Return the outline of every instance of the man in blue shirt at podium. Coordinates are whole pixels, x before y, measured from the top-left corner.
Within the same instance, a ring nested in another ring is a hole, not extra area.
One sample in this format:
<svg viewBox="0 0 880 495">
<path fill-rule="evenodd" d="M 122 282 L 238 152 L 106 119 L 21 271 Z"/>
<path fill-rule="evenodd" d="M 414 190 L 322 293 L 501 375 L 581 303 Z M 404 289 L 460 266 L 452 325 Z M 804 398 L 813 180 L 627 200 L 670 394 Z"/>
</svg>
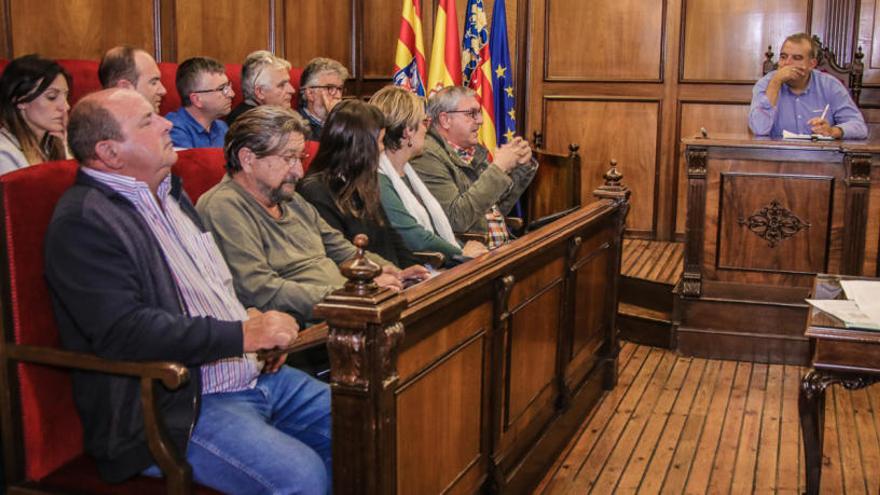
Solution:
<svg viewBox="0 0 880 495">
<path fill-rule="evenodd" d="M 795 134 L 823 136 L 838 139 L 867 139 L 867 127 L 861 113 L 854 103 L 846 87 L 836 77 L 815 69 L 817 65 L 818 47 L 807 33 L 798 33 L 787 37 L 782 46 L 777 70 L 768 73 L 755 84 L 749 115 L 749 126 L 753 133 L 760 136 L 769 135 L 775 137 L 781 137 L 784 130 Z"/>
</svg>

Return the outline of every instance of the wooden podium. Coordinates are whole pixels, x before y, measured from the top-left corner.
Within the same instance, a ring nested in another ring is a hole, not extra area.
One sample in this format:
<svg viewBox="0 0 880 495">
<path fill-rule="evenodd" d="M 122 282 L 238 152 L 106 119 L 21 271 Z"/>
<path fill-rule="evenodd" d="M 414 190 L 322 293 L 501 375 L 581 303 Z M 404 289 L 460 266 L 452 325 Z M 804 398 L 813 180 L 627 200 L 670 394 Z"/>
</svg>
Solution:
<svg viewBox="0 0 880 495">
<path fill-rule="evenodd" d="M 880 188 L 870 186 L 880 180 L 880 141 L 786 141 L 746 136 L 721 136 L 685 139 L 688 182 L 684 271 L 679 287 L 676 340 L 680 353 L 709 357 L 804 364 L 808 361 L 808 342 L 803 333 L 807 315 L 806 297 L 817 272 L 876 276 L 880 209 Z"/>
</svg>

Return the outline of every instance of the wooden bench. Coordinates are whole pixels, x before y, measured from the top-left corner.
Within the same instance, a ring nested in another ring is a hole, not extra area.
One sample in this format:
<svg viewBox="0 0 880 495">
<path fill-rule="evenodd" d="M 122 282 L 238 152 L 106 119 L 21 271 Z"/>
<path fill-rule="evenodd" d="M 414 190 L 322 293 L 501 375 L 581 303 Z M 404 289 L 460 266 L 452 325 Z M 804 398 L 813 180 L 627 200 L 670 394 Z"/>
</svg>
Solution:
<svg viewBox="0 0 880 495">
<path fill-rule="evenodd" d="M 334 293 L 316 306 L 316 313 L 330 325 L 328 344 L 331 362 L 335 493 L 393 494 L 472 493 L 480 491 L 522 493 L 533 487 L 570 439 L 603 392 L 616 384 L 618 345 L 615 328 L 622 235 L 628 207 L 628 192 L 613 180 L 594 193 L 602 199 L 482 257 L 399 293 L 374 287 L 365 260 L 342 268 L 350 280 L 348 287 Z"/>
</svg>

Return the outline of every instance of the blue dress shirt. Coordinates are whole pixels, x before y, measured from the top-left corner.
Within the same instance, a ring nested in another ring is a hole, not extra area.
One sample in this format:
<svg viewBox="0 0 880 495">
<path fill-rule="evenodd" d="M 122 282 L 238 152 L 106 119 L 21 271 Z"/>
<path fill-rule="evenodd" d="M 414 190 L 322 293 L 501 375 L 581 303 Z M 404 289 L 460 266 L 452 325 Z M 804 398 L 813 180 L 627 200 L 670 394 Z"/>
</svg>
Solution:
<svg viewBox="0 0 880 495">
<path fill-rule="evenodd" d="M 173 123 L 173 127 L 170 133 L 174 146 L 178 148 L 222 148 L 224 145 L 224 139 L 229 127 L 223 120 L 219 119 L 212 122 L 210 131 L 206 131 L 202 125 L 193 118 L 186 109 L 182 107 L 178 111 L 168 113 L 165 117 Z"/>
<path fill-rule="evenodd" d="M 799 95 L 794 94 L 786 83 L 781 85 L 776 108 L 771 105 L 765 91 L 776 71 L 771 71 L 754 85 L 749 117 L 749 128 L 757 135 L 781 136 L 783 130 L 800 134 L 811 134 L 811 126 L 807 124 L 810 119 L 821 116 L 826 104 L 830 106 L 825 118 L 831 125 L 843 129 L 843 139 L 866 139 L 867 129 L 863 116 L 852 100 L 847 89 L 836 77 L 817 70 L 813 70 L 807 87 L 804 93 Z"/>
</svg>

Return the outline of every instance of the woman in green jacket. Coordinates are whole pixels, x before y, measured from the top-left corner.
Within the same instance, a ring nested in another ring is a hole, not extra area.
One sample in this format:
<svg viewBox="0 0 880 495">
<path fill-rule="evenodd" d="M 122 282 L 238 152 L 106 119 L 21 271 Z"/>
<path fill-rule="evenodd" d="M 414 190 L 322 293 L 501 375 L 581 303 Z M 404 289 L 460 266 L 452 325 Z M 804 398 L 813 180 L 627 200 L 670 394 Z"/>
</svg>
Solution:
<svg viewBox="0 0 880 495">
<path fill-rule="evenodd" d="M 448 219 L 437 201 L 425 186 L 409 164 L 409 160 L 422 151 L 429 122 L 424 111 L 424 100 L 411 92 L 396 86 L 387 86 L 373 95 L 370 102 L 380 108 L 385 116 L 386 131 L 383 139 L 385 151 L 380 157 L 379 172 L 380 197 L 383 208 L 391 225 L 401 236 L 407 247 L 413 251 L 439 251 L 451 259 L 462 256 L 475 257 L 488 251 L 484 245 L 475 241 L 469 241 L 462 246 L 456 240 Z"/>
</svg>

